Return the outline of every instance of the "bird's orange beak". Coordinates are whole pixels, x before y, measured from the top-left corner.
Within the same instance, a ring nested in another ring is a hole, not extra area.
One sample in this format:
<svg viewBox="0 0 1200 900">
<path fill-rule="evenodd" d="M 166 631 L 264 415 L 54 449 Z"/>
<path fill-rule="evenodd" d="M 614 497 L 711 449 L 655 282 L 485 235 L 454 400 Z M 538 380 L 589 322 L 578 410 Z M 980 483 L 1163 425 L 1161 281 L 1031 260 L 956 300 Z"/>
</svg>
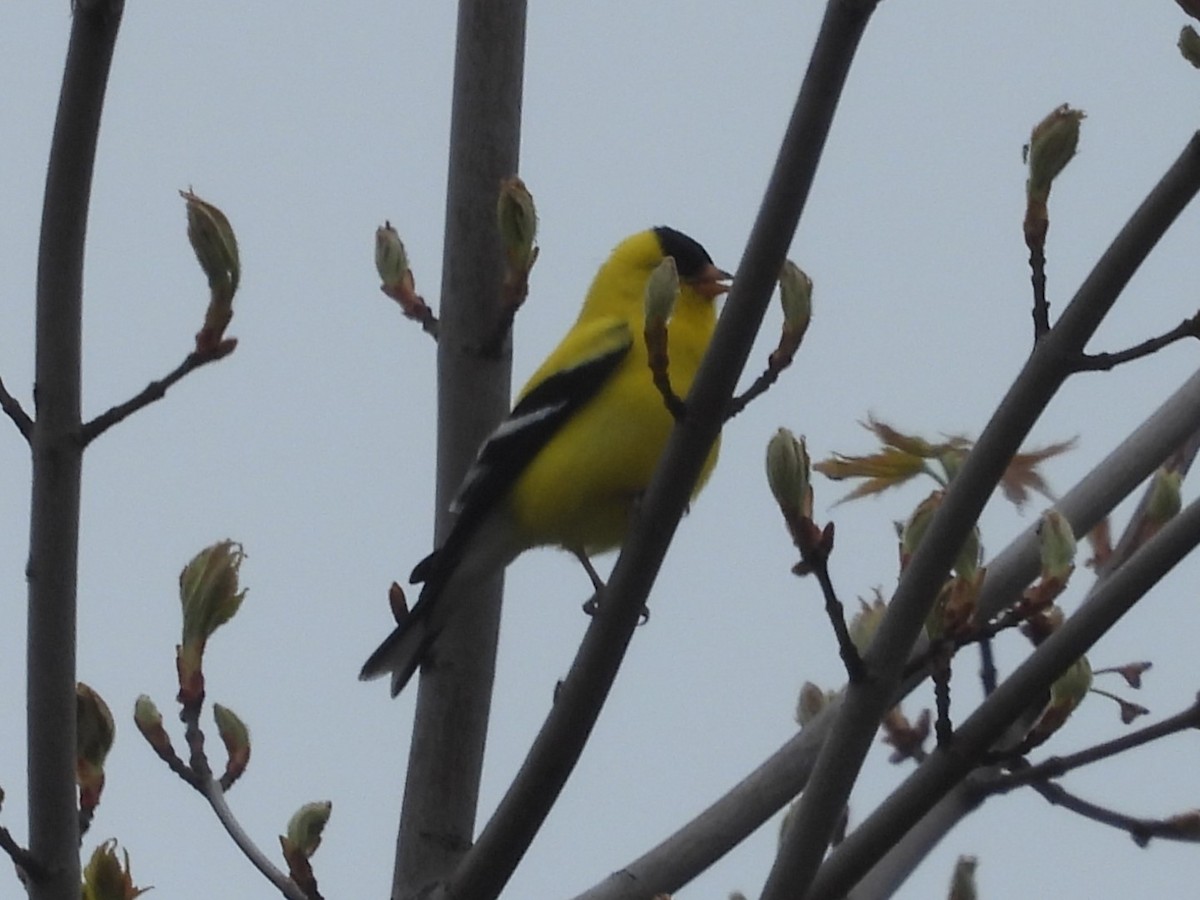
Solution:
<svg viewBox="0 0 1200 900">
<path fill-rule="evenodd" d="M 688 281 L 691 287 L 704 296 L 713 299 L 727 292 L 731 288 L 727 282 L 732 279 L 732 275 L 710 263 L 696 276 Z"/>
</svg>

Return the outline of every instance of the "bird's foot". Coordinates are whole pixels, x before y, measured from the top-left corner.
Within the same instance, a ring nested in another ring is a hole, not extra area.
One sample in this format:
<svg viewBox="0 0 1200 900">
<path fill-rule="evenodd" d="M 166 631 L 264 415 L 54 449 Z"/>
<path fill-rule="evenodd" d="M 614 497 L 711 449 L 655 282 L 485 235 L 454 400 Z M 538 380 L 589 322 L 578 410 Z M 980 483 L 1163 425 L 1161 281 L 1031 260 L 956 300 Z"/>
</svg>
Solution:
<svg viewBox="0 0 1200 900">
<path fill-rule="evenodd" d="M 599 600 L 599 593 L 597 593 L 582 604 L 582 609 L 585 614 L 589 616 L 594 616 L 599 610 L 600 605 Z M 639 613 L 639 617 L 638 626 L 646 624 L 649 620 L 650 616 L 649 610 L 644 604 Z"/>
</svg>

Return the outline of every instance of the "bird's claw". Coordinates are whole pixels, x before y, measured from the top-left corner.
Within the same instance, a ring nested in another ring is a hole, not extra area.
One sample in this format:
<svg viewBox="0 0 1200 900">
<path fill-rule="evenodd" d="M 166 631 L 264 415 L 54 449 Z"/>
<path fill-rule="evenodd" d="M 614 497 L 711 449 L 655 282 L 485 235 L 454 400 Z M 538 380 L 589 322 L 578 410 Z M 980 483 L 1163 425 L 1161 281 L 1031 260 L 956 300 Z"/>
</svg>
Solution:
<svg viewBox="0 0 1200 900">
<path fill-rule="evenodd" d="M 583 603 L 581 608 L 586 615 L 593 616 L 598 612 L 600 605 L 598 599 L 598 593 Z M 638 626 L 644 625 L 649 621 L 650 612 L 647 606 L 643 605 L 639 612 Z"/>
</svg>

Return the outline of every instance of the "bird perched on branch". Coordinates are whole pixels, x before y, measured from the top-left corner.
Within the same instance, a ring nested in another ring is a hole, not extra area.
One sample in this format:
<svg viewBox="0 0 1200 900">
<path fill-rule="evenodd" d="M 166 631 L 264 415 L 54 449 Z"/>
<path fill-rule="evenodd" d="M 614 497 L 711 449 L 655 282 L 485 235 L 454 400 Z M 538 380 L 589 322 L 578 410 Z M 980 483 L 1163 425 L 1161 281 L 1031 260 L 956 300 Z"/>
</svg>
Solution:
<svg viewBox="0 0 1200 900">
<path fill-rule="evenodd" d="M 700 243 L 672 228 L 658 227 L 631 236 L 618 245 L 596 275 L 575 323 L 519 394 L 515 406 L 481 448 L 450 509 L 458 516 L 444 544 L 415 566 L 410 580 L 424 585 L 417 603 L 365 663 L 359 676 L 363 681 L 390 673 L 393 697 L 407 684 L 449 619 L 472 602 L 468 592 L 458 589 L 497 573 L 523 551 L 538 546 L 557 545 L 574 553 L 596 579 L 587 556 L 616 548 L 624 541 L 635 504 L 648 485 L 675 420 L 651 374 L 644 332 L 646 287 L 651 275 L 668 256 L 673 259 L 680 283 L 668 330 L 669 383 L 676 393 L 686 396 L 717 321 L 714 300 L 728 289 L 729 274 L 716 267 Z M 717 461 L 714 444 L 697 485 L 698 492 Z"/>
</svg>

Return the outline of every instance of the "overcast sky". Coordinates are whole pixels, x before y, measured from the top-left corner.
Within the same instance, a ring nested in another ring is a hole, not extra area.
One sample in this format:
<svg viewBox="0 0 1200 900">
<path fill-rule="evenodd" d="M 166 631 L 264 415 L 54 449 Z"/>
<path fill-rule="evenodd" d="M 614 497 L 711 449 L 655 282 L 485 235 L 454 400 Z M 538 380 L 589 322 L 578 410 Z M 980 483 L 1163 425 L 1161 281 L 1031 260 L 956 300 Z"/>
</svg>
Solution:
<svg viewBox="0 0 1200 900">
<path fill-rule="evenodd" d="M 84 848 L 116 835 L 131 852 L 135 881 L 172 900 L 270 895 L 199 798 L 161 765 L 131 726 L 134 697 L 149 692 L 172 721 L 178 571 L 198 549 L 227 536 L 245 543 L 245 608 L 209 645 L 208 696 L 236 710 L 253 729 L 253 762 L 229 802 L 268 853 L 293 810 L 306 800 L 332 799 L 333 817 L 314 865 L 327 898 L 386 896 L 415 691 L 392 702 L 383 683 L 358 684 L 357 667 L 390 626 L 384 592 L 431 548 L 435 346 L 379 292 L 372 262 L 374 227 L 389 218 L 405 236 L 420 290 L 437 302 L 455 19 L 452 3 L 129 3 L 113 66 L 97 161 L 86 267 L 84 409 L 90 418 L 172 369 L 188 351 L 206 305 L 206 286 L 187 243 L 180 189 L 190 186 L 226 211 L 240 238 L 244 275 L 231 329 L 239 348 L 94 444 L 86 456 L 81 549 L 79 674 L 108 700 L 119 720 L 104 799 Z M 1051 196 L 1049 291 L 1055 311 L 1196 128 L 1200 77 L 1174 50 L 1184 17 L 1174 3 L 1015 0 L 1004 4 L 888 0 L 867 31 L 791 255 L 815 280 L 815 322 L 791 373 L 727 429 L 717 473 L 681 528 L 592 743 L 505 896 L 553 899 L 584 889 L 684 824 L 793 734 L 792 709 L 803 680 L 836 687 L 843 677 L 815 583 L 790 576 L 793 552 L 761 475 L 764 442 L 779 425 L 807 435 L 814 456 L 871 449 L 858 423 L 870 412 L 911 431 L 977 433 L 1031 347 L 1021 150 L 1032 125 L 1062 101 L 1087 110 L 1080 153 Z M 521 383 L 569 324 L 597 266 L 624 235 L 663 223 L 693 234 L 725 268 L 736 268 L 812 45 L 822 4 L 785 2 L 536 4 L 529 13 L 521 173 L 539 203 L 541 255 L 515 333 L 514 381 Z M 1078 897 L 1179 896 L 1200 878 L 1195 847 L 1157 843 L 1141 851 L 1126 836 L 1018 794 L 991 801 L 937 849 L 900 896 L 941 897 L 958 853 L 978 854 L 981 897 Z M 8 0 L 0 10 L 0 375 L 29 408 L 35 259 L 44 171 L 70 21 L 67 1 Z M 567 555 L 533 552 L 511 567 L 480 816 L 486 818 L 519 764 L 585 628 L 586 579 Z M 28 451 L 6 420 L 0 423 L 0 783 L 8 794 L 0 822 L 24 839 L 24 564 L 27 551 Z M 1183 344 L 1126 370 L 1077 378 L 1034 432 L 1035 444 L 1079 435 L 1078 450 L 1047 467 L 1054 486 L 1065 490 L 1196 368 L 1196 347 Z M 1138 700 L 1165 716 L 1195 697 L 1196 564 L 1180 570 L 1091 656 L 1097 666 L 1150 657 L 1157 664 Z M 1092 349 L 1119 350 L 1196 312 L 1197 214 L 1189 209 L 1136 278 Z M 832 509 L 845 487 L 818 481 L 818 517 L 838 523 L 833 575 L 846 600 L 895 585 L 894 520 L 904 518 L 932 485 Z M 1156 817 L 1199 805 L 1194 738 L 1182 737 L 1068 779 L 1069 788 L 1133 814 Z M 760 890 L 773 853 L 777 819 L 679 895 L 697 900 Z M 1093 698 L 1050 747 L 1066 753 L 1120 733 L 1115 707 Z M 852 802 L 855 822 L 904 775 L 878 749 Z M 984 543 L 993 553 L 1033 519 L 996 502 L 984 517 Z M 959 694 L 973 694 L 975 659 L 962 658 Z M 1025 648 L 1013 638 L 999 648 L 1006 671 Z M 751 363 L 759 367 L 774 342 L 775 317 Z"/>
</svg>

